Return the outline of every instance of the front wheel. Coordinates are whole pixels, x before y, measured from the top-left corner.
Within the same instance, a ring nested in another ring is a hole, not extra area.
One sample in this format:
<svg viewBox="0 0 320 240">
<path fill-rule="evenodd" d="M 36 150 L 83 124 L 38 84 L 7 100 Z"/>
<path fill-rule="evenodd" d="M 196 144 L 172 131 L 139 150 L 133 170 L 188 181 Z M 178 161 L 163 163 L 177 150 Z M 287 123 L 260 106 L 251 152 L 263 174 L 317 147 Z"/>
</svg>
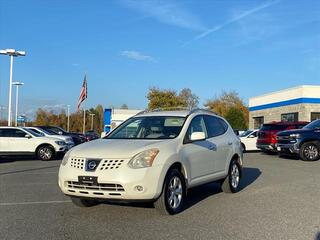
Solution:
<svg viewBox="0 0 320 240">
<path fill-rule="evenodd" d="M 184 205 L 186 194 L 185 195 L 186 190 L 185 181 L 183 176 L 177 169 L 173 169 L 168 172 L 166 177 L 165 180 L 162 192 L 160 196 L 154 203 L 155 208 L 162 214 L 167 215 L 173 215 L 178 213 L 182 211 Z"/>
<path fill-rule="evenodd" d="M 221 187 L 224 193 L 235 193 L 238 191 L 240 183 L 241 176 L 240 169 L 238 163 L 234 160 L 232 160 L 229 168 L 228 175 L 223 182 Z"/>
<path fill-rule="evenodd" d="M 304 161 L 314 161 L 319 160 L 320 156 L 320 147 L 318 142 L 307 142 L 303 144 L 302 145 L 300 149 L 300 158 Z"/>
<path fill-rule="evenodd" d="M 72 203 L 77 206 L 80 207 L 90 207 L 94 206 L 98 204 L 97 202 L 93 200 L 83 199 L 81 198 L 71 197 Z"/>
<path fill-rule="evenodd" d="M 46 145 L 39 147 L 37 151 L 37 155 L 40 160 L 45 161 L 51 160 L 53 159 L 55 154 L 54 150 L 51 146 L 47 145 Z"/>
</svg>

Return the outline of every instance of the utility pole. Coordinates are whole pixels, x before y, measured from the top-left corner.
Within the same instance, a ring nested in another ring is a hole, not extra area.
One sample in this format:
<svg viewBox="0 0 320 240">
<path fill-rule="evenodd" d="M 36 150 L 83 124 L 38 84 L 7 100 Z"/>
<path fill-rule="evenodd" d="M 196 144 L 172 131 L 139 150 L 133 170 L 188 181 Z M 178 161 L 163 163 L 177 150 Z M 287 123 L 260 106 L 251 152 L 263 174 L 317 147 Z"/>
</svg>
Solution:
<svg viewBox="0 0 320 240">
<path fill-rule="evenodd" d="M 67 105 L 67 132 L 70 132 L 70 105 Z"/>
<path fill-rule="evenodd" d="M 15 115 L 15 125 L 17 128 L 18 124 L 18 110 L 19 94 L 19 86 L 21 86 L 25 84 L 21 82 L 13 82 L 12 84 L 16 86 L 16 103 L 15 112 L 16 110 Z"/>
<path fill-rule="evenodd" d="M 90 113 L 91 119 L 91 130 L 93 130 L 94 116 L 96 115 L 94 113 Z"/>
</svg>

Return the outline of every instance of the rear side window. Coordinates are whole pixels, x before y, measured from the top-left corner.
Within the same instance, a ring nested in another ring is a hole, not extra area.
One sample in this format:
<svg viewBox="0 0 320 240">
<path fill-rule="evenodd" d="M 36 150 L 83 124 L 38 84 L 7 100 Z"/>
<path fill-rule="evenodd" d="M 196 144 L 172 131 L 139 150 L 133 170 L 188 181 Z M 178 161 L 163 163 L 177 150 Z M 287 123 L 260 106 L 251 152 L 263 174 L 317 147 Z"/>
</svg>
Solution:
<svg viewBox="0 0 320 240">
<path fill-rule="evenodd" d="M 11 137 L 20 138 L 24 138 L 26 134 L 25 132 L 18 129 L 12 129 L 8 128 L 10 129 L 0 129 L 0 137 Z"/>
<path fill-rule="evenodd" d="M 206 115 L 204 118 L 209 138 L 215 137 L 224 134 L 227 130 L 227 124 L 221 119 L 213 116 Z"/>
</svg>

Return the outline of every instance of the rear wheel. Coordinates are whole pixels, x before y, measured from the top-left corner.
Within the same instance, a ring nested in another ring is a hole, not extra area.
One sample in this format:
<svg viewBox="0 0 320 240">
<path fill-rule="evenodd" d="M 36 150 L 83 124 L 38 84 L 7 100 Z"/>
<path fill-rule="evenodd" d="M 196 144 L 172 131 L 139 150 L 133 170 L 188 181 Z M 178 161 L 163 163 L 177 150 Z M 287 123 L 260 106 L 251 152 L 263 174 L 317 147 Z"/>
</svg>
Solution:
<svg viewBox="0 0 320 240">
<path fill-rule="evenodd" d="M 162 214 L 167 215 L 173 215 L 178 213 L 182 211 L 186 195 L 185 193 L 186 191 L 185 181 L 183 175 L 176 169 L 171 169 L 167 174 L 163 188 L 163 190 L 159 198 L 154 203 L 155 208 Z"/>
<path fill-rule="evenodd" d="M 300 158 L 304 161 L 314 161 L 319 160 L 320 156 L 320 146 L 318 142 L 307 142 L 303 144 L 302 145 L 300 149 Z"/>
<path fill-rule="evenodd" d="M 241 175 L 240 174 L 240 170 L 239 166 L 235 160 L 232 160 L 230 164 L 228 175 L 223 182 L 221 187 L 224 193 L 233 193 L 237 192 L 239 188 Z"/>
<path fill-rule="evenodd" d="M 83 199 L 81 198 L 71 197 L 72 203 L 77 206 L 80 207 L 91 207 L 99 204 L 97 203 L 99 202 L 97 202 L 93 200 Z"/>
<path fill-rule="evenodd" d="M 43 145 L 45 146 L 40 146 L 37 151 L 37 155 L 40 160 L 45 161 L 52 160 L 54 157 L 55 156 L 55 152 L 52 146 L 48 145 Z"/>
<path fill-rule="evenodd" d="M 244 143 L 241 143 L 241 147 L 243 152 L 246 152 L 246 147 Z"/>
</svg>

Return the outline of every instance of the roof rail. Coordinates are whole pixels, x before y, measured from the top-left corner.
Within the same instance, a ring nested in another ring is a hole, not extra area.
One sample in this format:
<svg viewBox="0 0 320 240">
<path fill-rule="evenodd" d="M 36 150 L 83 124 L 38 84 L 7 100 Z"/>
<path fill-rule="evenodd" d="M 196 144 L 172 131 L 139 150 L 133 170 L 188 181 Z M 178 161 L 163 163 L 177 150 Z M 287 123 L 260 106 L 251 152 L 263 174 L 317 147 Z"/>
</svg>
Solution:
<svg viewBox="0 0 320 240">
<path fill-rule="evenodd" d="M 195 108 L 191 110 L 189 114 L 192 114 L 198 112 L 203 112 L 217 115 L 214 111 L 207 109 L 199 108 Z"/>
<path fill-rule="evenodd" d="M 164 107 L 166 108 L 161 108 L 151 109 L 153 110 L 147 109 L 142 111 L 136 114 L 137 115 L 139 115 L 152 112 L 169 111 L 189 111 L 189 115 L 198 112 L 203 112 L 212 114 L 216 114 L 217 115 L 216 113 L 208 109 L 196 108 L 191 109 L 187 107 Z"/>
</svg>

